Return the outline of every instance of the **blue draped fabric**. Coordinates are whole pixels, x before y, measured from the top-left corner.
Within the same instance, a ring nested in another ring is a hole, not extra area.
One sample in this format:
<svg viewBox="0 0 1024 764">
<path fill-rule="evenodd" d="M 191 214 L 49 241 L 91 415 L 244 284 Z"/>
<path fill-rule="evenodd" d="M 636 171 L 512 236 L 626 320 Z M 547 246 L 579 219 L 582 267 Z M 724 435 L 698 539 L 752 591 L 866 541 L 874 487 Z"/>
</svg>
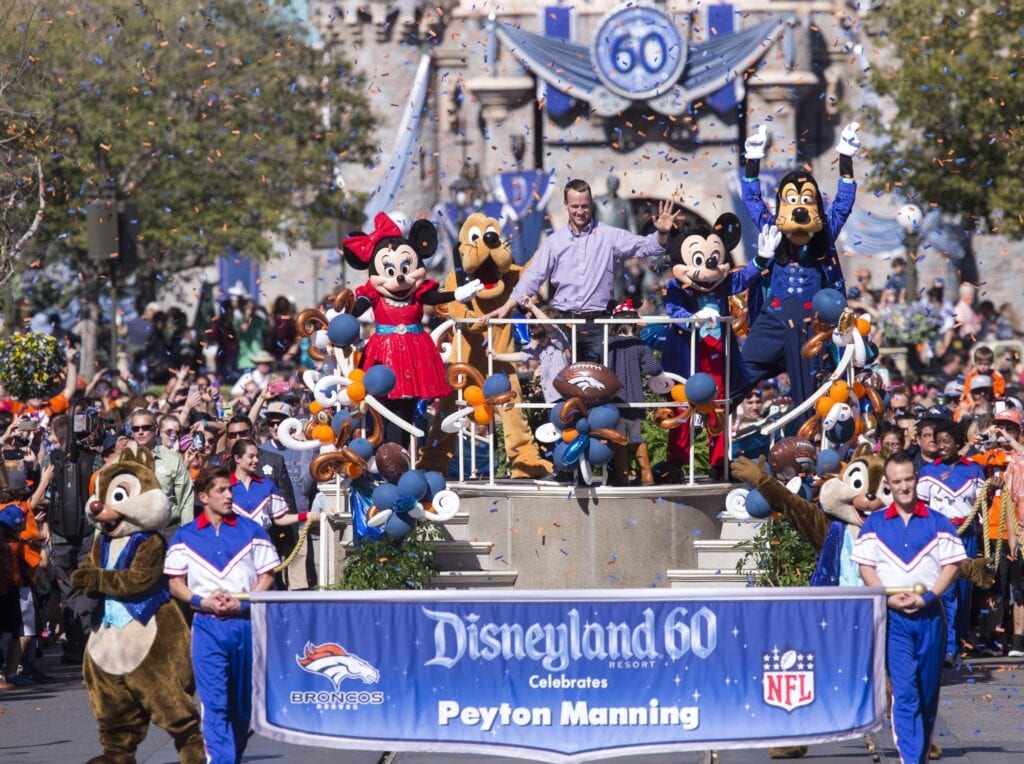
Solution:
<svg viewBox="0 0 1024 764">
<path fill-rule="evenodd" d="M 571 8 L 564 6 L 546 6 L 543 12 L 545 34 L 552 39 L 567 42 L 571 40 Z M 545 104 L 548 114 L 555 117 L 562 116 L 572 108 L 574 100 L 570 95 L 548 84 L 545 90 Z"/>
<path fill-rule="evenodd" d="M 539 245 L 541 236 L 546 226 L 547 206 L 555 186 L 554 174 L 533 170 L 500 173 L 493 177 L 492 191 L 496 200 L 502 204 L 503 237 L 508 240 L 516 264 L 524 266 L 534 254 Z"/>
<path fill-rule="evenodd" d="M 715 4 L 707 7 L 707 27 L 709 35 L 714 38 L 724 37 L 734 33 L 734 9 L 732 4 Z M 738 102 L 735 82 L 730 82 L 707 98 L 709 105 L 719 114 L 728 114 L 736 108 Z"/>
<path fill-rule="evenodd" d="M 783 31 L 785 20 L 776 18 L 737 33 L 715 37 L 707 42 L 690 45 L 687 62 L 678 84 L 680 89 L 679 98 L 691 103 L 731 83 L 751 64 L 758 59 Z M 576 43 L 559 41 L 543 35 L 528 32 L 500 22 L 495 28 L 499 38 L 512 54 L 546 83 L 576 98 L 589 101 L 598 89 L 604 90 L 592 61 L 589 48 Z"/>
</svg>

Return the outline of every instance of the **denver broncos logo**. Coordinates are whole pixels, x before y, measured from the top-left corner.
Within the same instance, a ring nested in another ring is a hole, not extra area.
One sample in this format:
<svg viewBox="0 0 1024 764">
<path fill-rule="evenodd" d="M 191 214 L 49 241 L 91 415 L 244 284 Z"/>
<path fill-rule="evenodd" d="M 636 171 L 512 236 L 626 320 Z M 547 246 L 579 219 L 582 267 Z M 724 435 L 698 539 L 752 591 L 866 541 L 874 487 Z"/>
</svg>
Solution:
<svg viewBox="0 0 1024 764">
<path fill-rule="evenodd" d="M 303 656 L 296 656 L 297 664 L 306 671 L 324 676 L 333 683 L 335 690 L 339 690 L 342 682 L 347 679 L 360 679 L 365 684 L 376 683 L 379 679 L 379 670 L 358 656 L 347 652 L 338 644 L 328 642 L 318 646 L 307 641 Z"/>
<path fill-rule="evenodd" d="M 582 390 L 605 390 L 606 386 L 600 381 L 588 373 L 582 372 L 572 380 L 572 383 Z"/>
</svg>

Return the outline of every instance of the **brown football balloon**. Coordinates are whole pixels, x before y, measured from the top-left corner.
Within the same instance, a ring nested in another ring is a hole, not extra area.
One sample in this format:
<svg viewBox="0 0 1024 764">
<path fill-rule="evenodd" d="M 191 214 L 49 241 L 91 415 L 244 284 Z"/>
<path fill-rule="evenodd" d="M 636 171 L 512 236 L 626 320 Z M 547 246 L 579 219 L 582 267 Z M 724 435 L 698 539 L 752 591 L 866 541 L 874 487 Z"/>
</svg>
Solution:
<svg viewBox="0 0 1024 764">
<path fill-rule="evenodd" d="M 768 460 L 774 477 L 784 482 L 788 481 L 798 475 L 812 473 L 816 470 L 817 451 L 813 443 L 807 439 L 791 436 L 780 439 L 771 449 Z"/>
<path fill-rule="evenodd" d="M 388 482 L 397 483 L 399 478 L 410 469 L 411 461 L 408 453 L 399 443 L 382 443 L 376 450 L 375 459 L 378 473 Z"/>
<path fill-rule="evenodd" d="M 582 398 L 589 406 L 609 400 L 616 395 L 621 388 L 621 384 L 613 371 L 606 366 L 592 362 L 576 362 L 562 369 L 553 382 L 554 388 L 566 399 L 577 397 Z"/>
</svg>

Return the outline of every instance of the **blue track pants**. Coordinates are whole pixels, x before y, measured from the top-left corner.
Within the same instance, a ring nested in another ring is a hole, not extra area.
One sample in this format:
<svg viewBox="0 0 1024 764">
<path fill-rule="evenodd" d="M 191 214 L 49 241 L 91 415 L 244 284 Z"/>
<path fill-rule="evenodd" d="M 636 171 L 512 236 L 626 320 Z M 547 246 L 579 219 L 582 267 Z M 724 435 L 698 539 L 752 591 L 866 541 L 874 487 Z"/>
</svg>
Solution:
<svg viewBox="0 0 1024 764">
<path fill-rule="evenodd" d="M 941 672 L 944 655 L 946 635 L 945 618 L 940 605 L 936 604 L 925 610 L 909 615 L 892 610 L 888 611 L 887 645 L 887 667 L 893 692 L 892 715 L 893 736 L 903 764 L 922 764 L 928 761 L 929 745 L 937 714 Z"/>
<path fill-rule="evenodd" d="M 197 688 L 201 704 L 203 737 L 209 764 L 236 764 L 240 762 L 248 739 L 251 713 L 252 657 L 251 623 L 247 618 L 219 619 L 209 615 L 197 614 L 193 620 L 192 635 L 192 657 Z"/>
</svg>

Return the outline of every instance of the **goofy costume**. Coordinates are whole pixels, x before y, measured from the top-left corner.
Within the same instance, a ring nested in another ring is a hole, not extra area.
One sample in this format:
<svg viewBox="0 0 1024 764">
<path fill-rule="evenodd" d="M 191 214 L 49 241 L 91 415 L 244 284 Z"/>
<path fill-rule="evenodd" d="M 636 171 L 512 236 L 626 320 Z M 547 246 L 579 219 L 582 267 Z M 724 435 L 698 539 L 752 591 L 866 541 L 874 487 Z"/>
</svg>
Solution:
<svg viewBox="0 0 1024 764">
<path fill-rule="evenodd" d="M 751 291 L 748 300 L 751 329 L 744 346 L 743 359 L 752 384 L 785 371 L 790 377 L 793 401 L 798 404 L 814 392 L 814 374 L 820 359 L 804 359 L 799 351 L 810 335 L 813 297 L 820 289 L 833 288 L 845 295 L 845 285 L 835 241 L 852 210 L 856 194 L 856 183 L 853 177 L 852 157 L 860 148 L 857 123 L 852 123 L 843 130 L 839 147 L 841 176 L 836 196 L 827 213 L 816 180 L 806 171 L 789 172 L 779 183 L 774 214 L 769 210 L 762 197 L 758 174 L 767 143 L 767 132 L 763 126 L 745 144 L 746 170 L 741 182 L 744 206 L 759 229 L 774 224 L 783 235 L 768 275 L 759 289 Z"/>
</svg>

